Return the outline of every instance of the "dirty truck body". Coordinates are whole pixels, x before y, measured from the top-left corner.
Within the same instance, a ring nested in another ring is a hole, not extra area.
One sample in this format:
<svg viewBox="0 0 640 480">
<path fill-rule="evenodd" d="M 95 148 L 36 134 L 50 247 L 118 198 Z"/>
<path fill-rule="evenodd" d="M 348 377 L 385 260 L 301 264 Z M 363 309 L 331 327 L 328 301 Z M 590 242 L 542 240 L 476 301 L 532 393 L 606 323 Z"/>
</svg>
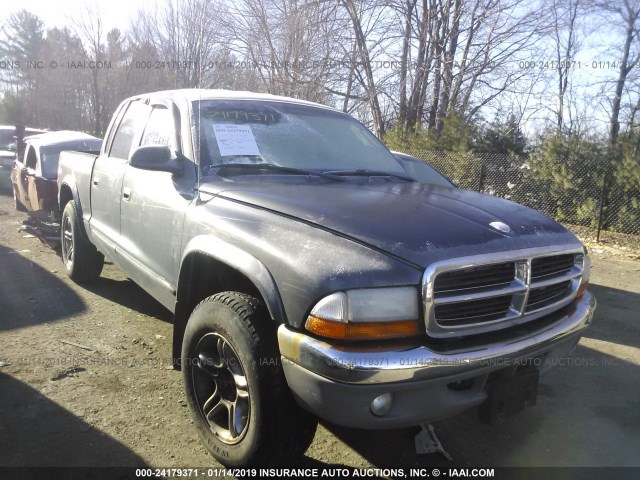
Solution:
<svg viewBox="0 0 640 480">
<path fill-rule="evenodd" d="M 341 425 L 367 429 L 399 428 L 448 417 L 480 405 L 492 419 L 535 401 L 538 375 L 572 350 L 592 318 L 595 301 L 586 290 L 590 265 L 585 249 L 571 232 L 542 214 L 512 202 L 464 190 L 412 181 L 386 148 L 366 129 L 349 116 L 325 107 L 291 99 L 241 92 L 185 90 L 147 94 L 124 101 L 113 116 L 99 156 L 89 159 L 84 153 L 62 152 L 58 176 L 63 258 L 71 278 L 85 282 L 99 275 L 105 255 L 175 315 L 173 354 L 182 370 L 188 402 L 203 442 L 216 458 L 229 466 L 280 463 L 304 451 L 312 441 L 317 416 Z"/>
</svg>

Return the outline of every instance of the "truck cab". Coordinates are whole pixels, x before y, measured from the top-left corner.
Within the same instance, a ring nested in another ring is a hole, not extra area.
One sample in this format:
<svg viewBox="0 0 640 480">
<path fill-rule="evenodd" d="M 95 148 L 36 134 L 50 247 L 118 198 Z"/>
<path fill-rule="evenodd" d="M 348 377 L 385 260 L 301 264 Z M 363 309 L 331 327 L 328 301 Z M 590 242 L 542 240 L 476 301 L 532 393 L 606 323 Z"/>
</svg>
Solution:
<svg viewBox="0 0 640 480">
<path fill-rule="evenodd" d="M 373 134 L 349 115 L 318 104 L 276 96 L 218 90 L 177 90 L 137 96 L 124 101 L 113 116 L 99 155 L 88 161 L 84 153 L 62 152 L 58 177 L 63 261 L 70 277 L 81 283 L 98 277 L 105 256 L 174 314 L 173 357 L 181 372 L 194 425 L 210 453 L 226 466 L 278 465 L 304 452 L 313 439 L 318 417 L 344 426 L 368 429 L 400 428 L 445 418 L 479 406 L 489 420 L 534 404 L 539 375 L 574 348 L 592 318 L 596 300 L 588 293 L 589 259 L 585 248 L 568 230 L 545 215 L 512 202 L 455 188 L 447 182 L 417 181 Z"/>
</svg>

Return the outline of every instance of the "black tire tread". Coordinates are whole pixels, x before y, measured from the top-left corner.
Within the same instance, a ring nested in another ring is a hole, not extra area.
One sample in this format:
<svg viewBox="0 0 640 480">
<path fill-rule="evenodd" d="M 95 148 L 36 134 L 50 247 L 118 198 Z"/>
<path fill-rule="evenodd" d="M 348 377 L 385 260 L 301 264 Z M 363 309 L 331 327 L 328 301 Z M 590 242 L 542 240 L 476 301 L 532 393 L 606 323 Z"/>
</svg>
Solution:
<svg viewBox="0 0 640 480">
<path fill-rule="evenodd" d="M 71 271 L 67 268 L 68 276 L 77 283 L 87 283 L 94 280 L 99 277 L 104 265 L 104 255 L 98 251 L 94 245 L 89 242 L 85 235 L 81 225 L 75 201 L 70 200 L 65 206 L 62 216 L 61 223 L 61 235 L 63 235 L 62 228 L 64 216 L 68 207 L 70 211 L 69 215 L 72 223 L 74 238 L 74 259 Z"/>
<path fill-rule="evenodd" d="M 266 398 L 270 425 L 268 437 L 259 440 L 263 447 L 260 455 L 256 456 L 252 466 L 279 466 L 303 455 L 312 443 L 318 422 L 317 418 L 297 405 L 288 386 L 281 367 L 275 366 L 271 368 L 261 368 L 261 372 L 266 373 L 260 379 L 263 390 L 267 387 L 270 394 Z M 279 355 L 276 332 L 277 326 L 271 320 L 265 305 L 262 301 L 250 295 L 237 292 L 222 292 L 208 297 L 201 301 L 194 310 L 207 303 L 216 303 L 224 305 L 234 311 L 251 336 L 251 342 L 258 353 L 263 356 Z"/>
</svg>

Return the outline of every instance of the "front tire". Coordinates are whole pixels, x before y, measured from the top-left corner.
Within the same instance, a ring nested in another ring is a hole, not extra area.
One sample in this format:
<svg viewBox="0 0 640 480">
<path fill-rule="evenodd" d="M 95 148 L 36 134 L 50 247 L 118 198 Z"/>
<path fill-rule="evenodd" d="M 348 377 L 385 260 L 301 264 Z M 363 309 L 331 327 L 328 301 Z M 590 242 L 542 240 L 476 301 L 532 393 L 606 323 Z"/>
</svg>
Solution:
<svg viewBox="0 0 640 480">
<path fill-rule="evenodd" d="M 94 280 L 100 276 L 104 263 L 104 257 L 85 236 L 81 228 L 80 221 L 74 200 L 67 202 L 62 215 L 60 227 L 62 259 L 68 275 L 73 280 L 78 283 L 85 283 Z"/>
<path fill-rule="evenodd" d="M 186 327 L 181 355 L 183 377 L 187 400 L 194 424 L 207 449 L 218 461 L 227 466 L 246 467 L 274 466 L 302 455 L 312 442 L 317 425 L 317 419 L 297 405 L 288 387 L 280 364 L 275 327 L 262 302 L 251 296 L 234 292 L 224 292 L 204 299 L 194 310 Z"/>
</svg>

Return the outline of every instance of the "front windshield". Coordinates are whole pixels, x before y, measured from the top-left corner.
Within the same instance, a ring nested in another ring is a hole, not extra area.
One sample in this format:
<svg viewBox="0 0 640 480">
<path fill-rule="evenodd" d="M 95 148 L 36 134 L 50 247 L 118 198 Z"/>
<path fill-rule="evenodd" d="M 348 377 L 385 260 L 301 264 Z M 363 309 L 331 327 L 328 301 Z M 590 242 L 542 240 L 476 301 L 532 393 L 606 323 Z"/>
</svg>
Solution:
<svg viewBox="0 0 640 480">
<path fill-rule="evenodd" d="M 406 174 L 399 163 L 381 142 L 368 130 L 350 116 L 333 111 L 309 106 L 274 102 L 234 100 L 208 100 L 200 102 L 201 108 L 198 112 L 199 101 L 193 103 L 194 124 L 200 124 L 200 164 L 203 177 L 217 170 L 218 166 L 228 164 L 267 164 L 314 171 L 367 170 L 400 174 Z"/>
</svg>

